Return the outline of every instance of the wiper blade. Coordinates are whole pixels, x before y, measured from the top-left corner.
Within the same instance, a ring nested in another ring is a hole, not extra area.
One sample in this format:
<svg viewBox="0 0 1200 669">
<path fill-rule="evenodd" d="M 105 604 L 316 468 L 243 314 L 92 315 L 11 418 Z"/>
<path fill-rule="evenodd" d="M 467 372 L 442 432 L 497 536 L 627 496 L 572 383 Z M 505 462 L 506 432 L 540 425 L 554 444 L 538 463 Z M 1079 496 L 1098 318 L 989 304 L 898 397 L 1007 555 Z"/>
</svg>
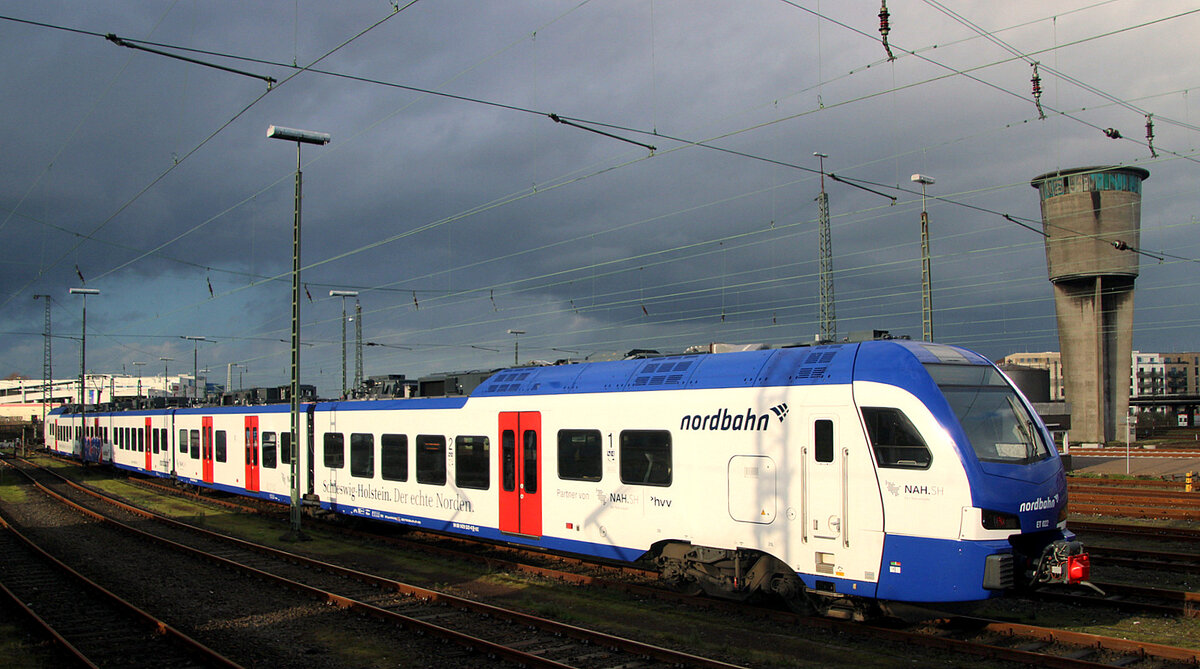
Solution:
<svg viewBox="0 0 1200 669">
<path fill-rule="evenodd" d="M 1014 416 L 1017 428 L 1020 433 L 1025 445 L 1026 456 L 1025 461 L 1030 463 L 1036 455 L 1036 444 L 1034 436 L 1035 431 L 1031 422 L 1021 406 L 1019 405 L 1014 396 L 1010 395 L 1006 397 Z"/>
</svg>

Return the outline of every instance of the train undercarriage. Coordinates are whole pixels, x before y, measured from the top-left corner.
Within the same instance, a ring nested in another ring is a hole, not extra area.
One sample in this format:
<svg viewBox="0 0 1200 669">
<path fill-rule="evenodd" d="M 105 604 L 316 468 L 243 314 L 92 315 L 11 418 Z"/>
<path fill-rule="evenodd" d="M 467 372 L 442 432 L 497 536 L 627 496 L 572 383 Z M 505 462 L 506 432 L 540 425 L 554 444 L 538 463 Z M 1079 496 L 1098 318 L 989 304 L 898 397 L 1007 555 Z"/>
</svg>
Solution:
<svg viewBox="0 0 1200 669">
<path fill-rule="evenodd" d="M 883 613 L 876 602 L 808 588 L 787 564 L 768 554 L 753 549 L 726 549 L 693 545 L 687 542 L 667 541 L 655 545 L 649 553 L 663 580 L 681 592 L 700 594 L 736 601 L 745 601 L 758 597 L 777 597 L 794 611 L 842 619 L 865 620 Z"/>
</svg>

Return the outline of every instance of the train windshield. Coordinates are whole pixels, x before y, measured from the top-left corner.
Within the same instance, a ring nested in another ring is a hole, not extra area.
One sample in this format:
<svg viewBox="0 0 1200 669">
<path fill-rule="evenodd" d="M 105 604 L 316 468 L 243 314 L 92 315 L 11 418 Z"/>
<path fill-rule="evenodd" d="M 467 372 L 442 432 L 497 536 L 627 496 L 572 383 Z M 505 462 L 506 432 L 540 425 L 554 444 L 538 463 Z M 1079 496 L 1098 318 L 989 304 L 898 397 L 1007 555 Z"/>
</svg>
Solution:
<svg viewBox="0 0 1200 669">
<path fill-rule="evenodd" d="M 957 417 L 977 456 L 981 461 L 1011 464 L 1028 464 L 1050 457 L 1050 452 L 1033 418 L 1003 375 L 990 366 L 971 365 L 927 364 L 926 368 L 945 396 Z"/>
</svg>

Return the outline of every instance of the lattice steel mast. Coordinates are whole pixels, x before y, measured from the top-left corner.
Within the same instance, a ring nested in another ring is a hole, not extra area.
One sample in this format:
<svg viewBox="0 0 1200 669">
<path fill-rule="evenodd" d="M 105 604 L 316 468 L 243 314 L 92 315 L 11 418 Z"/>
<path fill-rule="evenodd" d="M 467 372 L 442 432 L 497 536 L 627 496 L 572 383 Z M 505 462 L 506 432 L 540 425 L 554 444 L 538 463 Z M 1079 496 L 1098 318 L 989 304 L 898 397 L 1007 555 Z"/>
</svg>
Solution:
<svg viewBox="0 0 1200 669">
<path fill-rule="evenodd" d="M 356 298 L 355 313 L 355 362 L 354 389 L 361 388 L 363 383 L 363 350 L 361 305 Z"/>
<path fill-rule="evenodd" d="M 819 227 L 819 299 L 820 337 L 821 341 L 836 341 L 837 335 L 833 281 L 832 255 L 828 197 L 825 187 L 823 160 L 827 155 L 816 151 L 813 155 L 819 158 L 821 175 L 821 191 L 816 199 L 818 203 Z"/>
<path fill-rule="evenodd" d="M 42 424 L 44 429 L 47 404 L 49 400 L 50 387 L 52 376 L 52 365 L 51 344 L 52 340 L 51 317 L 51 304 L 50 295 L 40 294 L 34 295 L 34 299 L 44 298 L 45 302 L 44 331 L 43 375 L 42 412 Z"/>
</svg>

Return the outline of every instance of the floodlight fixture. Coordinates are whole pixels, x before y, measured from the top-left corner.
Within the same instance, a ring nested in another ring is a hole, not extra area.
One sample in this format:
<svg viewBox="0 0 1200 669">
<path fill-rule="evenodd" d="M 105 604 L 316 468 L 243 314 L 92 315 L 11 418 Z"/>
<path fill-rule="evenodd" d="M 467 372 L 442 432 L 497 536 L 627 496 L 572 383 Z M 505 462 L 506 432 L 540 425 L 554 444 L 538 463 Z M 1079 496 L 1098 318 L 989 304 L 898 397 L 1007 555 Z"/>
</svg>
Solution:
<svg viewBox="0 0 1200 669">
<path fill-rule="evenodd" d="M 81 288 L 73 288 L 75 287 L 69 288 L 69 294 L 92 295 L 97 295 L 101 292 L 97 289 Z"/>
<path fill-rule="evenodd" d="M 935 183 L 935 179 L 929 176 L 920 174 L 913 174 L 910 178 L 912 182 L 919 183 L 923 185 L 931 185 Z"/>
<path fill-rule="evenodd" d="M 290 128 L 274 125 L 270 125 L 267 132 L 267 137 L 281 140 L 312 144 L 323 145 L 328 144 L 331 140 L 331 135 L 326 133 Z"/>
<path fill-rule="evenodd" d="M 356 297 L 359 295 L 358 291 L 346 290 L 329 290 L 329 297 Z"/>
<path fill-rule="evenodd" d="M 514 335 L 514 366 L 519 365 L 519 336 L 527 333 L 523 330 L 513 329 L 507 329 L 508 334 Z"/>
</svg>

